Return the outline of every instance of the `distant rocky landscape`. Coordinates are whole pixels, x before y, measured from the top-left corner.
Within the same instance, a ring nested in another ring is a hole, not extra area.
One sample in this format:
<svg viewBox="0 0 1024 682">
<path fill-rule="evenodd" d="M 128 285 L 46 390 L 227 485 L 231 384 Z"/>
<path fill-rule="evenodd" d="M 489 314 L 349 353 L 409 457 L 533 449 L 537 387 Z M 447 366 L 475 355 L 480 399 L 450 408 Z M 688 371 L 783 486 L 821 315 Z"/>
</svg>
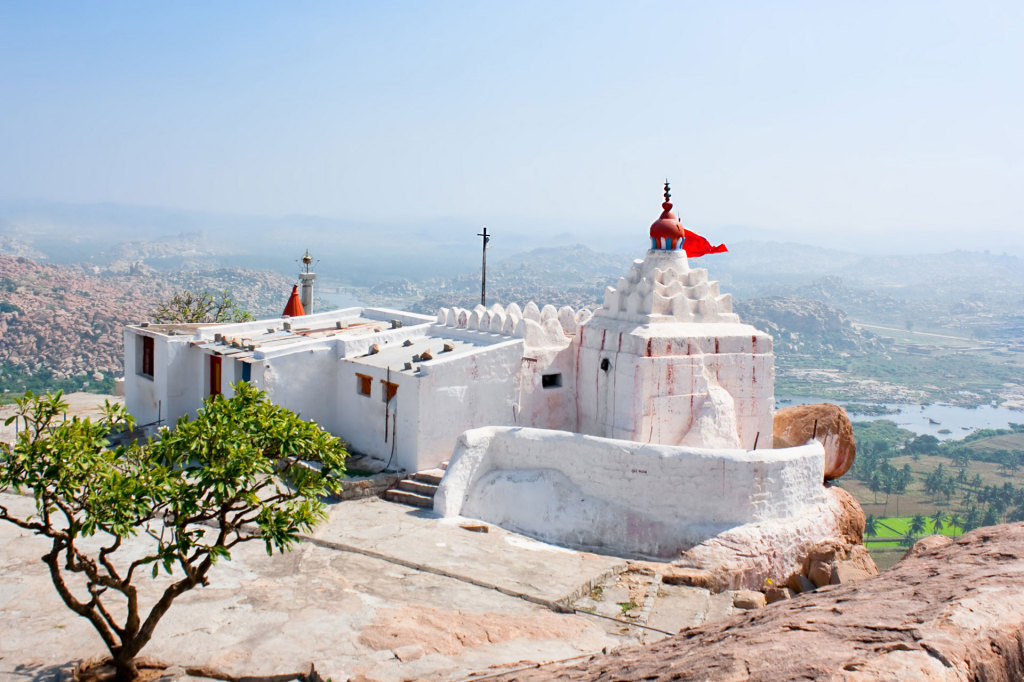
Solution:
<svg viewBox="0 0 1024 682">
<path fill-rule="evenodd" d="M 182 289 L 229 291 L 245 309 L 261 315 L 278 315 L 290 289 L 290 279 L 277 273 L 230 268 L 204 272 L 161 273 L 138 263 L 124 273 L 114 273 L 91 266 L 46 265 L 21 256 L 0 255 L 0 390 L 16 393 L 33 386 L 38 390 L 57 387 L 111 391 L 111 379 L 123 372 L 122 332 L 125 325 L 147 321 L 155 305 Z"/>
<path fill-rule="evenodd" d="M 25 386 L 79 390 L 98 372 L 105 378 L 120 371 L 120 325 L 143 320 L 154 302 L 181 288 L 228 289 L 252 314 L 277 316 L 302 252 L 283 254 L 273 246 L 291 238 L 300 223 L 315 255 L 315 267 L 332 292 L 368 304 L 432 314 L 442 307 L 474 307 L 480 298 L 479 253 L 467 239 L 437 243 L 429 230 L 406 233 L 403 242 L 417 262 L 398 262 L 366 241 L 374 234 L 354 225 L 303 218 L 264 222 L 116 207 L 4 207 L 0 203 L 0 254 L 8 254 L 2 264 L 0 387 L 14 392 Z M 1024 313 L 1024 266 L 1017 256 L 967 252 L 870 256 L 793 243 L 730 242 L 729 252 L 695 260 L 690 266 L 705 268 L 734 299 L 734 308 L 743 320 L 772 334 L 776 347 L 777 395 L 866 402 L 948 402 L 963 406 L 1024 402 Z M 488 251 L 487 300 L 504 304 L 529 302 L 595 308 L 641 250 L 604 253 L 581 243 L 514 252 Z"/>
</svg>

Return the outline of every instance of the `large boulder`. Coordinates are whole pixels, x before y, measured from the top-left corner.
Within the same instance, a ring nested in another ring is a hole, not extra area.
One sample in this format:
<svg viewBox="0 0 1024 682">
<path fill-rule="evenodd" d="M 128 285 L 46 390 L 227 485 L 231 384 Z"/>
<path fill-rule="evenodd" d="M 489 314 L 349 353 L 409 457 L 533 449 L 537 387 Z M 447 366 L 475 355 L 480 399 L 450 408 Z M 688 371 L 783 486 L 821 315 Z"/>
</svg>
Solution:
<svg viewBox="0 0 1024 682">
<path fill-rule="evenodd" d="M 841 477 L 850 469 L 854 461 L 856 449 L 851 422 L 845 410 L 839 406 L 828 402 L 784 408 L 775 413 L 773 423 L 773 448 L 793 447 L 805 444 L 814 437 L 825 447 L 825 480 L 833 480 Z"/>
<path fill-rule="evenodd" d="M 836 584 L 727 619 L 684 631 L 649 646 L 625 648 L 609 653 L 523 669 L 496 677 L 503 680 L 794 680 L 1024 680 L 1024 523 L 978 529 L 952 542 L 922 541 L 895 568 L 852 584 Z"/>
</svg>

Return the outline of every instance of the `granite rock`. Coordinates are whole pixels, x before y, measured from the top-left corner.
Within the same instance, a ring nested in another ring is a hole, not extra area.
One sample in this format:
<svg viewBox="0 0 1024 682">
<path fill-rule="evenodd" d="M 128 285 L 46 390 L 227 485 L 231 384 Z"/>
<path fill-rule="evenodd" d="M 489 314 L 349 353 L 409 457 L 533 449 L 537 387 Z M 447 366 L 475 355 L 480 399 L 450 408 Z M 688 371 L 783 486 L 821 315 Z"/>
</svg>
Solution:
<svg viewBox="0 0 1024 682">
<path fill-rule="evenodd" d="M 854 462 L 856 448 L 850 419 L 842 407 L 828 402 L 790 407 L 779 410 L 775 413 L 773 421 L 773 448 L 793 447 L 806 444 L 813 437 L 823 444 L 825 451 L 825 480 L 838 479 L 848 471 Z"/>
<path fill-rule="evenodd" d="M 895 567 L 875 577 L 850 584 L 835 585 L 761 609 L 688 630 L 644 648 L 633 647 L 505 674 L 503 680 L 642 680 L 646 679 L 709 680 L 843 679 L 854 680 L 1024 680 L 1024 570 L 1024 523 L 981 528 L 950 542 L 923 539 Z"/>
</svg>

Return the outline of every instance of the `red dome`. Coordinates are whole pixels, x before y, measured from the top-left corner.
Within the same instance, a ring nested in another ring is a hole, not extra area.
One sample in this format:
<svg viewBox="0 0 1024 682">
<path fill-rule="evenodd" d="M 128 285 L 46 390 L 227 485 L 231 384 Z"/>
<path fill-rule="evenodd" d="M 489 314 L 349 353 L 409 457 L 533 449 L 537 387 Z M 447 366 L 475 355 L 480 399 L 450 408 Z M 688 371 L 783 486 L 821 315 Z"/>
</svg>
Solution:
<svg viewBox="0 0 1024 682">
<path fill-rule="evenodd" d="M 282 316 L 295 317 L 304 316 L 305 312 L 302 305 L 300 297 L 297 290 L 297 285 L 293 285 L 293 289 L 287 303 Z"/>
<path fill-rule="evenodd" d="M 651 225 L 650 232 L 650 238 L 655 239 L 666 238 L 673 241 L 683 239 L 685 236 L 683 226 L 671 211 L 673 204 L 667 201 L 662 204 L 663 212 L 659 218 Z"/>
</svg>

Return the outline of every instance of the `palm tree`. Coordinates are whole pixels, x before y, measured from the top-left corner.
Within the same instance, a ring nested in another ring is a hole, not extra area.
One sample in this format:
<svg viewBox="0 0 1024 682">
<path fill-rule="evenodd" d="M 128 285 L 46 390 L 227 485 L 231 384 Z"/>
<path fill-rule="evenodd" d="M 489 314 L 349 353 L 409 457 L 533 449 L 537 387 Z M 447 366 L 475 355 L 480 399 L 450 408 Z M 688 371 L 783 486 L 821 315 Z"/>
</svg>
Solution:
<svg viewBox="0 0 1024 682">
<path fill-rule="evenodd" d="M 947 522 L 955 537 L 963 532 L 963 526 L 964 522 L 963 519 L 959 513 L 953 513 L 947 518 Z"/>
<path fill-rule="evenodd" d="M 964 531 L 971 530 L 979 527 L 981 519 L 981 513 L 976 506 L 971 505 L 967 510 L 962 527 Z"/>
<path fill-rule="evenodd" d="M 946 515 L 942 510 L 938 510 L 930 517 L 934 528 L 932 530 L 933 534 L 941 534 L 941 532 Z"/>
<path fill-rule="evenodd" d="M 925 516 L 918 514 L 913 516 L 908 529 L 909 535 L 918 536 L 924 532 L 926 525 Z"/>
<path fill-rule="evenodd" d="M 878 519 L 873 515 L 869 515 L 866 520 L 865 525 L 865 534 L 869 537 L 876 537 L 878 534 Z"/>
</svg>

